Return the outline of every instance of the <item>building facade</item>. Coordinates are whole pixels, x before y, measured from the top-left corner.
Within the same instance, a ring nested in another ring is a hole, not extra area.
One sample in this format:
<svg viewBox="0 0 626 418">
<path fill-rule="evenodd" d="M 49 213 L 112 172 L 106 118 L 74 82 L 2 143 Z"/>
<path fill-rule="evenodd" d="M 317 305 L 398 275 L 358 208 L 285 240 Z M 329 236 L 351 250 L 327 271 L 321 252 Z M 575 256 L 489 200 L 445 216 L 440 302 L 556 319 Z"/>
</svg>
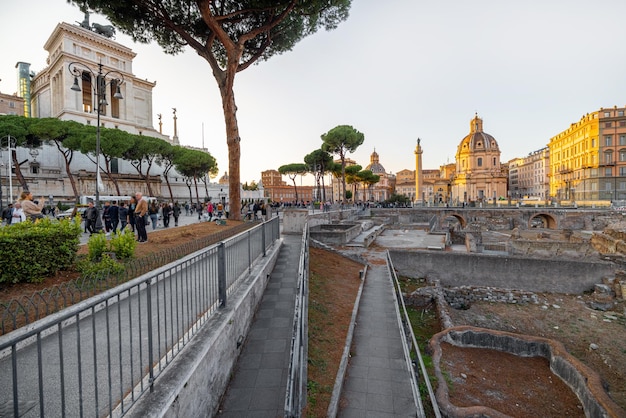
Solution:
<svg viewBox="0 0 626 418">
<path fill-rule="evenodd" d="M 63 120 L 70 120 L 89 125 L 97 125 L 99 111 L 100 127 L 119 129 L 133 134 L 155 137 L 177 145 L 178 139 L 175 131 L 172 139 L 153 128 L 152 88 L 157 84 L 133 75 L 133 60 L 136 54 L 129 48 L 100 33 L 92 32 L 86 14 L 86 21 L 77 25 L 59 22 L 43 47 L 48 51 L 47 66 L 36 74 L 30 71 L 30 64 L 23 62 L 18 63 L 19 92 L 24 102 L 29 101 L 29 106 L 22 105 L 35 118 L 51 117 Z M 17 152 L 18 161 L 23 161 L 21 169 L 30 190 L 37 196 L 43 195 L 51 201 L 73 201 L 75 197 L 67 173 L 62 151 L 52 144 L 45 144 L 37 150 L 18 147 Z M 150 185 L 156 197 L 170 200 L 169 181 L 174 201 L 196 200 L 195 188 L 187 184 L 186 179 L 172 168 L 166 175 L 163 168 L 156 163 L 150 170 Z M 78 195 L 94 195 L 96 182 L 94 157 L 74 151 L 70 169 L 77 182 Z M 146 183 L 130 162 L 123 159 L 114 159 L 111 163 L 111 172 L 118 180 L 121 195 L 129 195 L 139 191 L 148 195 Z M 228 197 L 228 185 L 209 183 L 200 187 L 198 199 Z M 99 189 L 100 195 L 117 195 L 115 185 L 103 175 L 103 183 Z M 105 87 L 106 102 L 96 103 L 96 85 L 99 81 Z M 13 177 L 15 189 L 10 198 L 14 199 L 22 190 L 15 188 L 17 183 Z M 3 162 L 8 165 L 8 156 L 2 155 Z M 70 64 L 79 71 L 74 73 L 70 69 Z M 118 90 L 124 98 L 115 97 Z M 75 82 L 81 91 L 72 88 Z M 123 84 L 114 81 L 123 78 Z M 176 113 L 173 119 L 176 127 Z"/>
<path fill-rule="evenodd" d="M 572 123 L 569 128 L 551 138 L 548 145 L 550 154 L 550 195 L 559 200 L 582 201 L 595 201 L 599 200 L 620 201 L 626 200 L 626 108 L 615 107 L 608 109 L 601 109 L 585 115 L 576 123 Z"/>
<path fill-rule="evenodd" d="M 507 195 L 507 175 L 500 163 L 500 152 L 498 144 L 494 137 L 483 131 L 483 120 L 476 115 L 470 122 L 470 133 L 462 139 L 457 149 L 456 158 L 456 167 L 454 177 L 451 183 L 452 200 L 457 203 L 485 202 L 492 199 L 494 200 Z"/>
<path fill-rule="evenodd" d="M 532 152 L 527 156 L 513 159 L 508 162 L 509 170 L 508 182 L 509 188 L 508 197 L 515 199 L 522 199 L 526 198 L 542 200 L 547 200 L 550 196 L 550 179 L 549 175 L 550 169 L 549 164 L 550 158 L 549 148 L 546 147 L 539 150 Z"/>
</svg>

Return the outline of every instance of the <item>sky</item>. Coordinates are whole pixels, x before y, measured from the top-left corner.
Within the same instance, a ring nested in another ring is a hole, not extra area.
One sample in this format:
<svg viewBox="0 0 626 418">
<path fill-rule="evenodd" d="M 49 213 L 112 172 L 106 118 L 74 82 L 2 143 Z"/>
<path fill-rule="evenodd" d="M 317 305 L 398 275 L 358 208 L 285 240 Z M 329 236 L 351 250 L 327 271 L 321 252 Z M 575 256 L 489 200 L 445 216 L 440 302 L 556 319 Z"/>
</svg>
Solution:
<svg viewBox="0 0 626 418">
<path fill-rule="evenodd" d="M 375 150 L 387 172 L 414 169 L 417 138 L 421 139 L 424 169 L 435 169 L 454 160 L 458 144 L 469 132 L 471 120 L 476 114 L 483 119 L 483 130 L 497 139 L 503 163 L 547 146 L 549 140 L 585 115 L 601 108 L 626 106 L 626 56 L 624 52 L 626 0 L 524 0 L 459 0 L 435 1 L 413 0 L 353 0 L 349 18 L 333 31 L 321 31 L 302 40 L 293 50 L 239 72 L 235 80 L 235 96 L 241 140 L 241 182 L 259 181 L 262 171 L 293 163 L 301 163 L 305 155 L 321 147 L 321 135 L 338 125 L 350 125 L 364 134 L 365 142 L 352 154 L 347 155 L 365 168 Z M 173 137 L 172 107 L 177 109 L 178 137 L 182 145 L 205 146 L 217 160 L 220 176 L 228 170 L 228 154 L 220 95 L 208 63 L 190 49 L 176 56 L 166 55 L 157 44 L 135 44 L 119 31 L 115 39 L 137 53 L 132 65 L 135 76 L 157 82 L 153 92 L 154 127 L 158 130 L 157 114 L 163 114 L 163 133 Z M 36 73 L 46 67 L 47 52 L 42 47 L 58 23 L 82 21 L 84 14 L 64 0 L 0 0 L 0 92 L 11 94 L 17 91 L 16 62 L 29 62 Z M 89 21 L 107 24 L 106 18 L 92 14 Z M 313 184 L 311 176 L 304 177 L 304 184 Z"/>
</svg>

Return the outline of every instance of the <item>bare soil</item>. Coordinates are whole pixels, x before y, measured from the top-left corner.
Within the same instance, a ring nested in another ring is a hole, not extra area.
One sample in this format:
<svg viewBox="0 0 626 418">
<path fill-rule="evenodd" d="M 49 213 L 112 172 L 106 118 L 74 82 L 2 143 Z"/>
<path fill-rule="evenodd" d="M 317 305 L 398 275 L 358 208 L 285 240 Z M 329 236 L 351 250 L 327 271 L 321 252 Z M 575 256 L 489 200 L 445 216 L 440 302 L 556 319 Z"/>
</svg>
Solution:
<svg viewBox="0 0 626 418">
<path fill-rule="evenodd" d="M 309 347 L 308 360 L 308 391 L 307 407 L 302 416 L 321 417 L 326 416 L 347 336 L 354 306 L 360 285 L 359 271 L 363 269 L 363 265 L 332 252 L 310 247 L 309 309 L 308 324 Z"/>
<path fill-rule="evenodd" d="M 468 325 L 554 339 L 564 344 L 569 353 L 598 373 L 603 381 L 608 394 L 622 409 L 626 410 L 626 319 L 624 315 L 625 303 L 619 301 L 611 313 L 590 309 L 586 303 L 592 296 L 584 295 L 541 294 L 539 304 L 474 303 L 468 310 L 449 310 L 454 325 Z M 453 381 L 452 387 L 457 398 L 464 397 L 466 402 L 484 402 L 486 406 L 502 397 L 508 408 L 503 411 L 513 416 L 529 416 L 525 410 L 515 413 L 515 404 L 525 405 L 525 409 L 532 407 L 542 408 L 543 416 L 568 416 L 565 411 L 573 414 L 578 407 L 576 398 L 571 404 L 552 407 L 559 396 L 548 388 L 557 388 L 554 374 L 550 383 L 536 381 L 530 376 L 542 376 L 545 372 L 547 365 L 521 359 L 522 364 L 503 367 L 510 355 L 490 350 L 466 350 L 450 352 L 450 356 L 446 356 L 446 367 Z M 485 384 L 468 384 L 470 379 L 458 379 L 461 373 L 472 376 L 471 381 Z M 522 371 L 531 372 L 526 378 L 519 375 Z M 489 386 L 494 381 L 501 382 L 494 388 Z M 532 391 L 533 397 L 526 397 Z M 508 382 L 517 383 L 512 386 Z M 552 410 L 556 412 L 548 414 Z"/>
</svg>

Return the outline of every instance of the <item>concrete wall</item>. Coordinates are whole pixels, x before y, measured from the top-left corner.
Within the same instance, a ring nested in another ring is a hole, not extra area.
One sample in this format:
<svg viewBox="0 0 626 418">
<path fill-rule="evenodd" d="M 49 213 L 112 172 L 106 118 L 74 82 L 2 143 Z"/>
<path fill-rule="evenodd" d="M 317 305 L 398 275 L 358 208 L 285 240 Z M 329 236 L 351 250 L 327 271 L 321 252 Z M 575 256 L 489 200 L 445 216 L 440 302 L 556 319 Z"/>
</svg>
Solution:
<svg viewBox="0 0 626 418">
<path fill-rule="evenodd" d="M 212 318 L 172 362 L 158 379 L 153 391 L 145 393 L 131 409 L 127 416 L 136 417 L 207 417 L 216 415 L 221 397 L 226 389 L 234 366 L 240 353 L 237 343 L 247 335 L 259 302 L 260 302 L 279 253 L 281 242 L 280 240 L 258 264 L 250 275 L 229 298 L 227 306 L 215 314 Z"/>
<path fill-rule="evenodd" d="M 283 233 L 290 234 L 302 234 L 305 223 L 308 222 L 310 228 L 318 225 L 336 223 L 346 220 L 353 220 L 357 219 L 358 209 L 351 209 L 340 211 L 336 211 L 324 212 L 318 211 L 314 214 L 309 214 L 308 209 L 285 209 L 283 212 Z"/>
<path fill-rule="evenodd" d="M 616 268 L 610 263 L 569 260 L 540 259 L 508 256 L 496 256 L 447 252 L 389 250 L 394 265 L 401 275 L 414 278 L 427 278 L 429 282 L 437 280 L 444 286 L 487 286 L 501 288 L 510 288 L 534 292 L 547 292 L 577 294 L 593 289 L 596 283 L 601 283 L 603 277 L 614 277 Z"/>
</svg>

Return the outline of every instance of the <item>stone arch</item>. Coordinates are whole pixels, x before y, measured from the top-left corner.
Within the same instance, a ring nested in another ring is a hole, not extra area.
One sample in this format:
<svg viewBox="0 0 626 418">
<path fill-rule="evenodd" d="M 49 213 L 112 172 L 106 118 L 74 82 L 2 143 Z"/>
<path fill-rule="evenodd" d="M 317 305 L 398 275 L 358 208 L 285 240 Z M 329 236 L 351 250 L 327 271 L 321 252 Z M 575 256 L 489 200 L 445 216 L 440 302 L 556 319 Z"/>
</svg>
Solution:
<svg viewBox="0 0 626 418">
<path fill-rule="evenodd" d="M 461 215 L 455 212 L 451 213 L 447 212 L 449 213 L 443 213 L 440 217 L 439 221 L 440 227 L 446 227 L 446 222 L 444 221 L 448 218 L 455 218 L 459 223 L 462 230 L 466 227 L 467 223 L 466 219 Z"/>
<path fill-rule="evenodd" d="M 558 223 L 555 217 L 548 213 L 536 213 L 529 218 L 528 224 L 528 228 L 537 228 L 554 229 L 558 229 Z"/>
</svg>

